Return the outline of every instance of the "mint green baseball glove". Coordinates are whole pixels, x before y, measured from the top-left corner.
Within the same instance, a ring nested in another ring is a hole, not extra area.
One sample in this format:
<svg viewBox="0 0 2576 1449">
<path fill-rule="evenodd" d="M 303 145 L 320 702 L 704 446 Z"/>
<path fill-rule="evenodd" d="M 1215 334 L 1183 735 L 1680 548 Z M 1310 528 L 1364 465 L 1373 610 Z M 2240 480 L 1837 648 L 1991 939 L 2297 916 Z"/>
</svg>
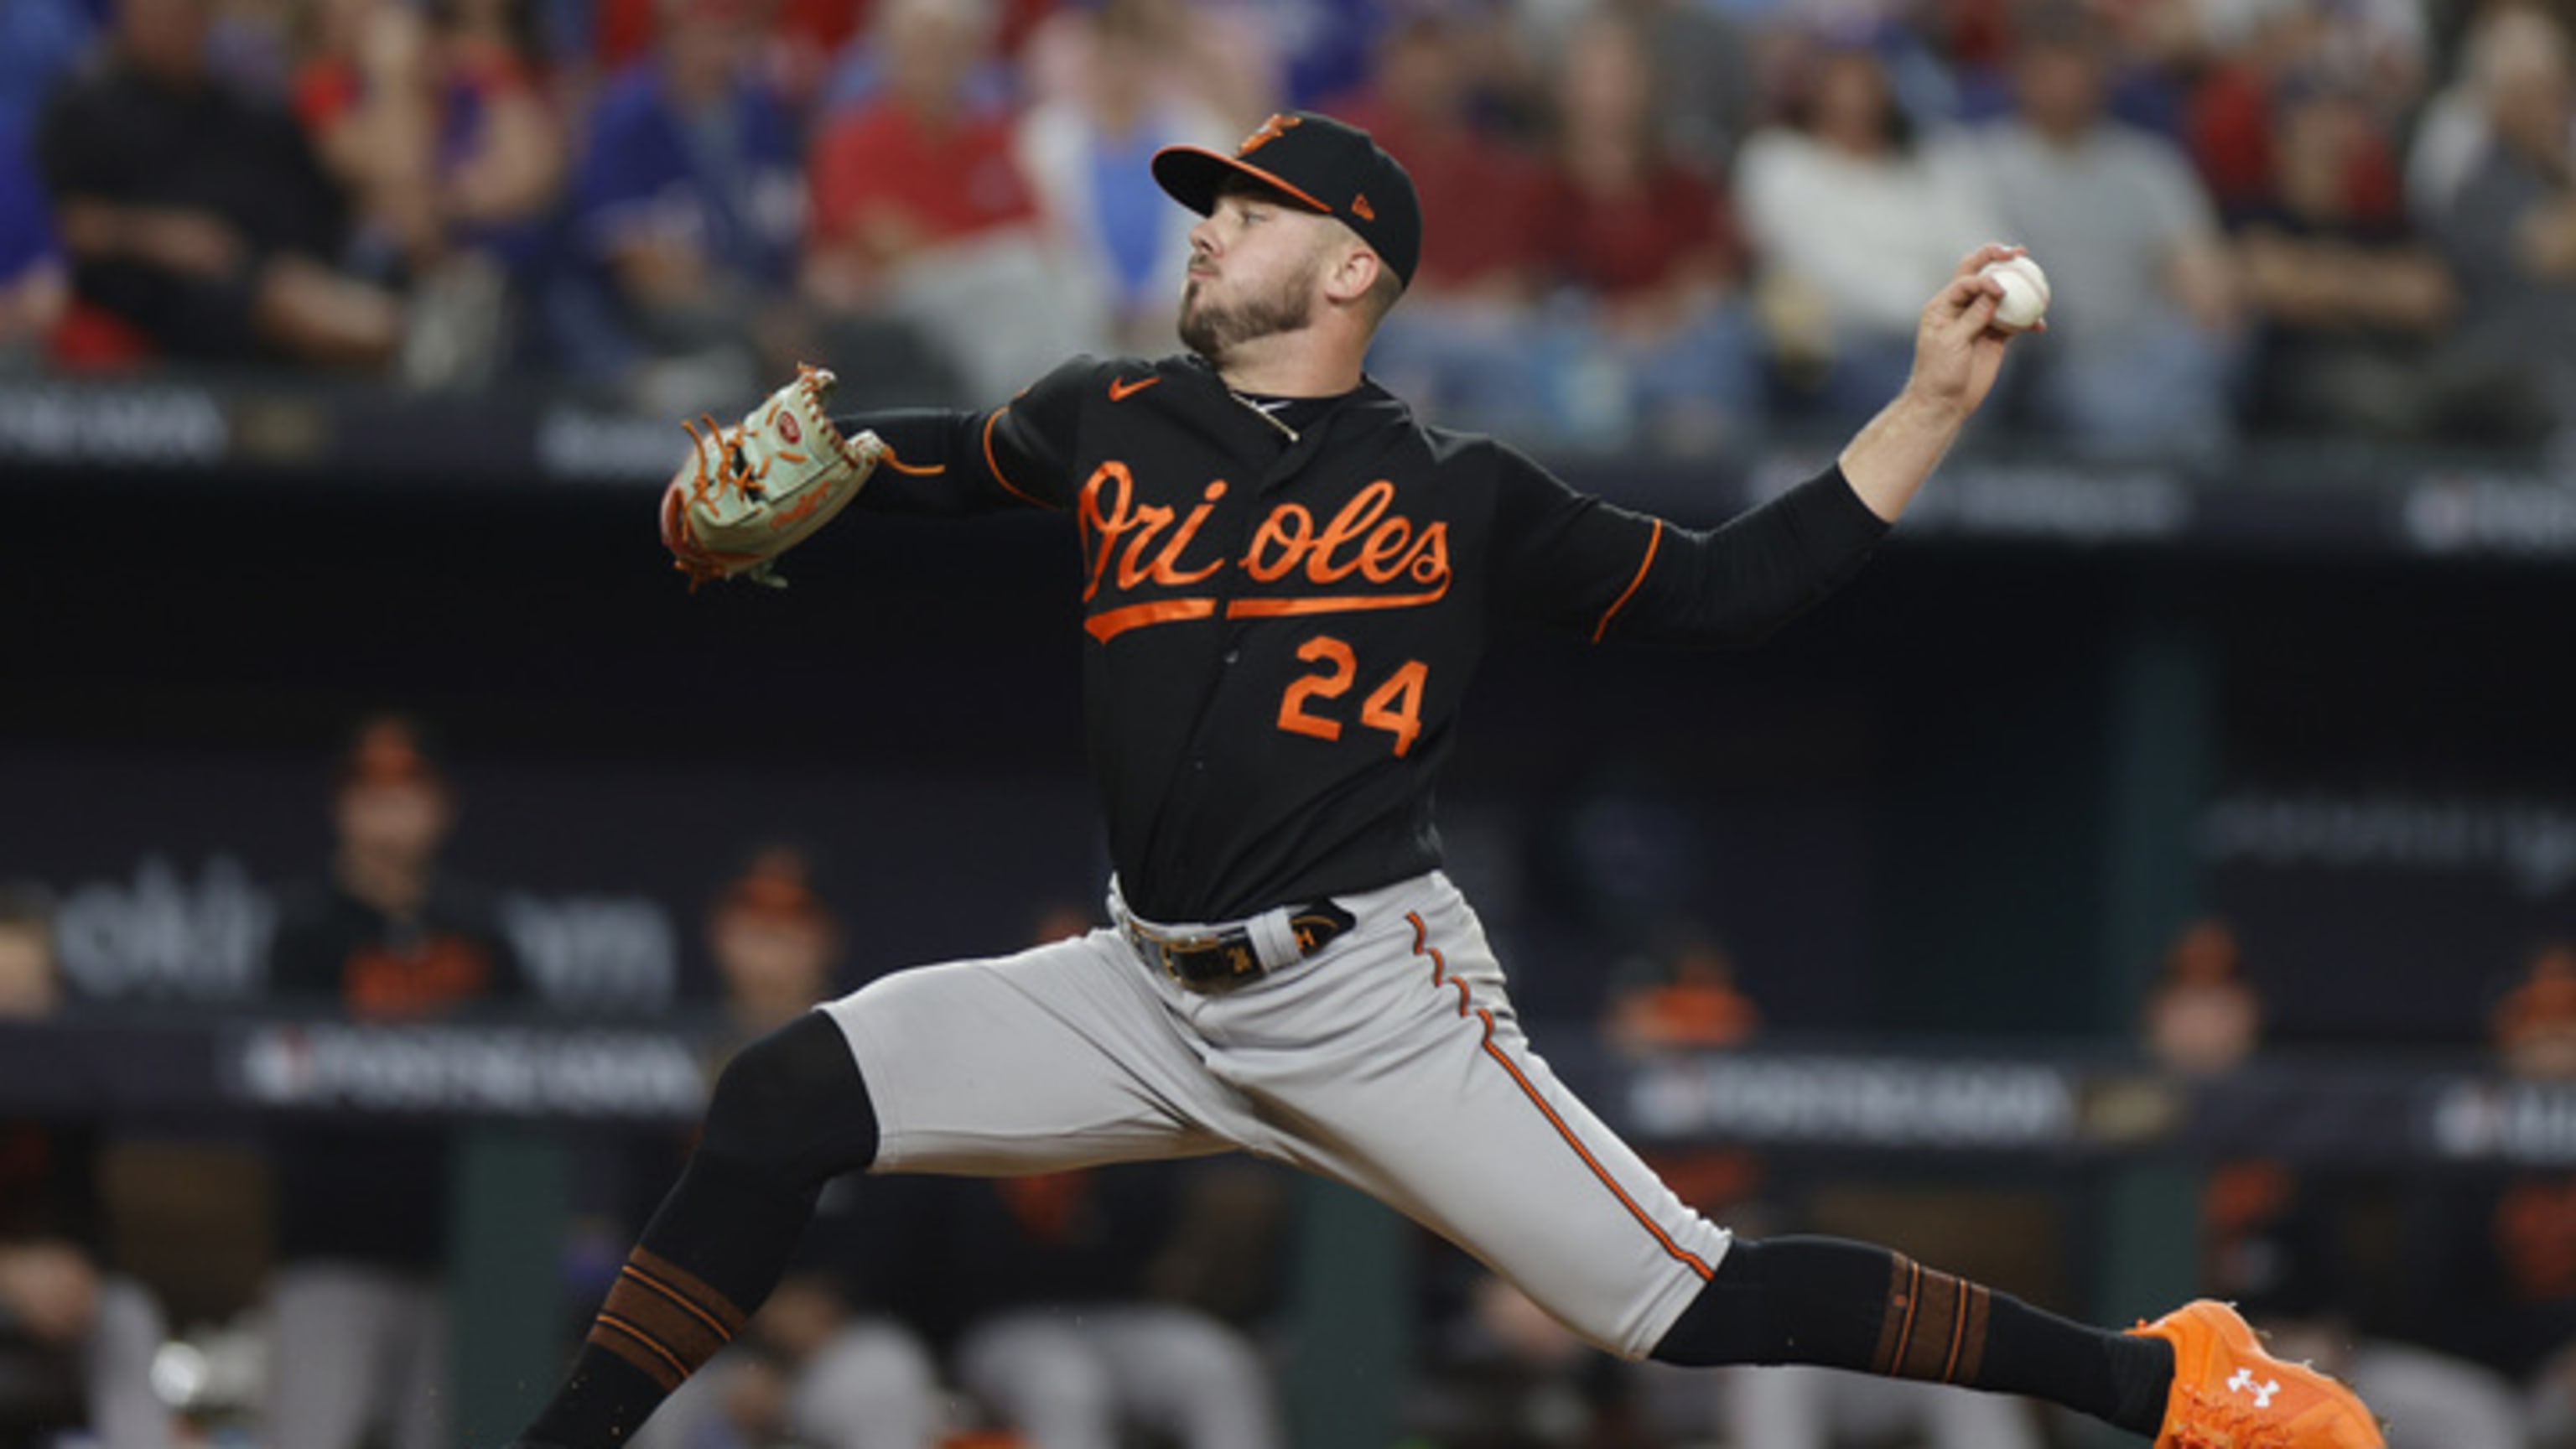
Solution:
<svg viewBox="0 0 2576 1449">
<path fill-rule="evenodd" d="M 774 560 L 829 522 L 862 488 L 886 450 L 872 431 L 844 440 L 830 418 L 827 405 L 837 379 L 827 370 L 800 365 L 798 378 L 779 389 L 735 426 L 719 430 L 711 417 L 684 424 L 693 442 L 692 454 L 665 490 L 661 508 L 661 537 L 692 585 L 739 575 L 771 587 L 785 587 Z"/>
</svg>

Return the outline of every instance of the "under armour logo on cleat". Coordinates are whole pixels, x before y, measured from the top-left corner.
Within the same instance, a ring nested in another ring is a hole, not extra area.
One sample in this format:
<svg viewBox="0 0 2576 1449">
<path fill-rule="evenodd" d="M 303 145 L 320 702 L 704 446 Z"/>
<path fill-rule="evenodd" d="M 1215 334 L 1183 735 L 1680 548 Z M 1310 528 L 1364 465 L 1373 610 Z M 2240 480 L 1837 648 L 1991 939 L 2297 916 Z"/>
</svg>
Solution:
<svg viewBox="0 0 2576 1449">
<path fill-rule="evenodd" d="M 2270 1407 L 2273 1397 L 2281 1390 L 2278 1381 L 2267 1381 L 2256 1385 L 2250 1369 L 2240 1367 L 2226 1382 L 2226 1387 L 2232 1391 L 2252 1393 L 2257 1409 Z"/>
</svg>

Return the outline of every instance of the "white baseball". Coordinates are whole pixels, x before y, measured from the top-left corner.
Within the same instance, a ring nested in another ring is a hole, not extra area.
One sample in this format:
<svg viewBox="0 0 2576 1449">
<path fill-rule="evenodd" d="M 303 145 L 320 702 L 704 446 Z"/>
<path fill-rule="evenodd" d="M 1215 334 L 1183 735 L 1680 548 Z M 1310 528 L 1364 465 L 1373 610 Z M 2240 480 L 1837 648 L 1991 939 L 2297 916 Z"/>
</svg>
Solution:
<svg viewBox="0 0 2576 1449">
<path fill-rule="evenodd" d="M 2002 285 L 2003 293 L 1996 305 L 1992 325 L 2000 331 L 2021 332 L 2036 326 L 2046 313 L 2051 297 L 2050 284 L 2038 263 L 2026 254 L 1987 263 L 1978 274 L 1995 278 Z"/>
</svg>

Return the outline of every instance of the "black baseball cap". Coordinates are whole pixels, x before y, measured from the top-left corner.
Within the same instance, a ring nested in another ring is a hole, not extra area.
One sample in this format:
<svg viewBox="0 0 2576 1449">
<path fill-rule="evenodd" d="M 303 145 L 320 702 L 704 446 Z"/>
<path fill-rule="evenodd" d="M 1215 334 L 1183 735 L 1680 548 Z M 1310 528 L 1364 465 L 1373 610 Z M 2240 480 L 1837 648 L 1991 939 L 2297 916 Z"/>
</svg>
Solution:
<svg viewBox="0 0 2576 1449">
<path fill-rule="evenodd" d="M 1404 283 L 1409 285 L 1420 256 L 1421 220 L 1418 197 L 1408 172 L 1365 131 L 1317 112 L 1293 111 L 1274 114 L 1230 155 L 1194 146 L 1169 146 L 1155 153 L 1151 165 L 1153 177 L 1177 201 L 1201 215 L 1213 213 L 1220 186 L 1231 177 L 1246 176 L 1278 191 L 1293 202 L 1341 220 L 1369 244 Z"/>
</svg>

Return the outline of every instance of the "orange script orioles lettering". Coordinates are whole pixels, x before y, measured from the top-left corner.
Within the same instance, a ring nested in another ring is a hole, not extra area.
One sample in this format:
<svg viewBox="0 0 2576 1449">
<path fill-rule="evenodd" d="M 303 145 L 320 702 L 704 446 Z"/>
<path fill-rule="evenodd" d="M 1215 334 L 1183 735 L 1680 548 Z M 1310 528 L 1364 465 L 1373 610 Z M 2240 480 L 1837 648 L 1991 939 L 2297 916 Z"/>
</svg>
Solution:
<svg viewBox="0 0 2576 1449">
<path fill-rule="evenodd" d="M 1417 584 L 1416 591 L 1325 595 L 1296 594 L 1233 599 L 1226 604 L 1226 617 L 1269 617 L 1419 606 L 1445 597 L 1452 578 L 1445 521 L 1416 522 L 1392 510 L 1396 495 L 1394 483 L 1380 478 L 1361 489 L 1320 525 L 1302 503 L 1281 503 L 1255 528 L 1239 564 L 1245 576 L 1259 584 L 1341 585 L 1354 577 L 1374 586 Z M 1081 489 L 1076 514 L 1090 557 L 1085 603 L 1098 605 L 1104 585 L 1114 583 L 1112 598 L 1147 586 L 1186 587 L 1216 578 L 1231 562 L 1222 556 L 1192 561 L 1188 556 L 1229 485 L 1222 479 L 1207 483 L 1200 502 L 1183 516 L 1170 507 L 1138 502 L 1132 470 L 1113 459 L 1100 464 Z M 1216 616 L 1216 599 L 1199 597 L 1092 609 L 1085 627 L 1103 643 L 1122 631 L 1143 625 Z"/>
</svg>

